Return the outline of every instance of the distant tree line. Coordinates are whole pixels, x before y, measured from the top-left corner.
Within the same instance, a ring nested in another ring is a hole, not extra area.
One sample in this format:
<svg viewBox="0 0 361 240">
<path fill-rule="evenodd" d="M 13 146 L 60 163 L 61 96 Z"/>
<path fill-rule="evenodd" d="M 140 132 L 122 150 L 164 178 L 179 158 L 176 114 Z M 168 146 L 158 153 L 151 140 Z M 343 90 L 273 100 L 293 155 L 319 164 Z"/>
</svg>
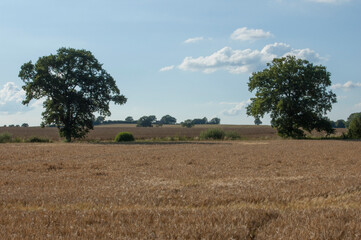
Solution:
<svg viewBox="0 0 361 240">
<path fill-rule="evenodd" d="M 220 124 L 220 118 L 214 118 L 209 121 L 208 120 L 205 116 L 204 118 L 196 118 L 192 120 L 190 119 L 188 119 L 183 122 L 181 122 L 181 126 L 190 128 L 194 126 L 194 125 L 211 124 L 216 125 Z"/>
<path fill-rule="evenodd" d="M 350 114 L 350 115 L 347 119 L 346 121 L 342 119 L 340 119 L 336 121 L 329 120 L 331 124 L 332 127 L 335 128 L 349 128 L 350 124 L 354 119 L 359 118 L 361 117 L 361 112 L 357 113 L 354 113 Z"/>
<path fill-rule="evenodd" d="M 3 125 L 3 127 L 29 127 L 29 124 L 28 123 L 24 123 L 20 126 L 21 125 L 17 125 L 11 124 L 7 126 L 8 125 Z"/>
<path fill-rule="evenodd" d="M 124 120 L 105 120 L 104 116 L 99 116 L 94 119 L 93 124 L 96 125 L 119 124 L 137 124 L 137 127 L 153 127 L 154 125 L 158 126 L 167 125 L 173 125 L 177 124 L 177 119 L 171 115 L 167 115 L 163 116 L 160 120 L 157 120 L 157 117 L 154 115 L 150 115 L 148 116 L 143 116 L 136 120 L 131 116 L 126 117 Z M 191 127 L 195 125 L 208 124 L 220 124 L 220 118 L 215 117 L 208 121 L 209 120 L 205 117 L 203 118 L 198 118 L 185 120 L 184 122 L 181 122 L 181 125 L 185 127 Z"/>
</svg>

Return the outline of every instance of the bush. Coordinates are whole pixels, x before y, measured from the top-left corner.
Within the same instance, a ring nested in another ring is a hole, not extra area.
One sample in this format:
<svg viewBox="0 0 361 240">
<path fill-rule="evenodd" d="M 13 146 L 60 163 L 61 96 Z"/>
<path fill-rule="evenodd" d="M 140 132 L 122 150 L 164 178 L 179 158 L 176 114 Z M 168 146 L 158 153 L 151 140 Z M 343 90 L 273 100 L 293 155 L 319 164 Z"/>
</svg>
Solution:
<svg viewBox="0 0 361 240">
<path fill-rule="evenodd" d="M 34 136 L 29 138 L 28 137 L 27 142 L 32 142 L 32 143 L 36 142 L 41 143 L 50 142 L 50 140 L 46 138 L 36 137 L 38 136 Z"/>
<path fill-rule="evenodd" d="M 115 142 L 126 142 L 133 141 L 135 140 L 133 135 L 131 133 L 127 132 L 120 132 L 115 138 Z"/>
<path fill-rule="evenodd" d="M 202 139 L 207 139 L 220 140 L 224 139 L 226 135 L 225 131 L 221 129 L 213 128 L 214 129 L 210 129 L 201 132 L 200 137 Z"/>
<path fill-rule="evenodd" d="M 233 131 L 231 132 L 226 132 L 226 134 L 225 138 L 229 140 L 234 140 L 241 139 L 241 137 L 239 133 Z"/>
<path fill-rule="evenodd" d="M 357 139 L 361 139 L 361 116 L 358 116 L 351 120 L 350 125 L 349 123 L 348 137 L 350 138 Z"/>
<path fill-rule="evenodd" d="M 4 143 L 13 141 L 12 140 L 12 138 L 11 134 L 10 134 L 6 132 L 5 133 L 1 133 L 0 136 L 0 143 Z"/>
</svg>

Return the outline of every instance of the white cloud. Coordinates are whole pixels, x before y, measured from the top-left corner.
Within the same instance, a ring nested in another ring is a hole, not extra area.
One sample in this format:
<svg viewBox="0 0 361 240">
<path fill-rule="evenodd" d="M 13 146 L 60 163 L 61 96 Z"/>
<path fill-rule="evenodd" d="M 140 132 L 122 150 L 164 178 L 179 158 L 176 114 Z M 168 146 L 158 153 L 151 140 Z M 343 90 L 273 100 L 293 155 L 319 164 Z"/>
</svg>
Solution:
<svg viewBox="0 0 361 240">
<path fill-rule="evenodd" d="M 344 84 L 340 84 L 340 83 L 332 85 L 331 88 L 332 89 L 338 89 L 349 90 L 353 88 L 361 87 L 361 83 L 354 83 L 351 81 L 349 81 Z"/>
<path fill-rule="evenodd" d="M 25 111 L 28 111 L 34 108 L 37 108 L 42 106 L 42 101 L 44 100 L 38 100 L 32 103 L 29 107 L 22 105 L 22 101 L 24 100 L 25 96 L 25 91 L 17 86 L 12 82 L 7 82 L 0 91 L 0 112 L 7 114 L 13 114 Z"/>
<path fill-rule="evenodd" d="M 190 38 L 184 41 L 184 43 L 188 44 L 189 43 L 193 43 L 204 40 L 204 38 L 202 37 L 193 37 L 195 38 Z"/>
<path fill-rule="evenodd" d="M 173 69 L 174 69 L 175 66 L 173 65 L 169 66 L 167 66 L 160 69 L 159 71 L 162 72 L 169 71 Z"/>
<path fill-rule="evenodd" d="M 241 102 L 222 102 L 219 104 L 224 105 L 233 105 L 232 108 L 228 109 L 223 111 L 223 114 L 227 116 L 237 116 L 241 115 L 241 114 L 244 110 L 247 105 L 251 103 L 251 101 L 249 100 Z"/>
<path fill-rule="evenodd" d="M 231 39 L 235 40 L 246 41 L 253 41 L 264 38 L 268 38 L 272 36 L 273 35 L 269 32 L 265 32 L 264 30 L 260 29 L 247 29 L 247 27 L 242 27 L 244 28 L 239 28 L 234 31 L 231 35 Z"/>
<path fill-rule="evenodd" d="M 21 103 L 25 95 L 25 91 L 15 85 L 15 83 L 11 82 L 7 82 L 4 86 L 0 91 L 0 105 L 3 105 L 9 102 L 17 102 Z"/>
<path fill-rule="evenodd" d="M 339 4 L 347 2 L 349 2 L 352 0 L 308 0 L 308 1 L 320 3 L 333 4 Z"/>
<path fill-rule="evenodd" d="M 249 73 L 253 71 L 260 70 L 266 67 L 266 63 L 271 61 L 275 58 L 283 57 L 289 55 L 293 55 L 299 58 L 306 59 L 312 62 L 320 62 L 322 59 L 319 54 L 314 51 L 307 48 L 305 49 L 293 49 L 289 45 L 282 43 L 273 43 L 265 46 L 261 51 L 248 49 L 240 50 L 234 50 L 229 47 L 225 47 L 214 53 L 208 56 L 195 58 L 191 57 L 186 57 L 178 67 L 183 70 L 188 71 L 201 71 L 207 73 L 211 73 L 220 70 L 225 70 L 231 73 Z"/>
</svg>

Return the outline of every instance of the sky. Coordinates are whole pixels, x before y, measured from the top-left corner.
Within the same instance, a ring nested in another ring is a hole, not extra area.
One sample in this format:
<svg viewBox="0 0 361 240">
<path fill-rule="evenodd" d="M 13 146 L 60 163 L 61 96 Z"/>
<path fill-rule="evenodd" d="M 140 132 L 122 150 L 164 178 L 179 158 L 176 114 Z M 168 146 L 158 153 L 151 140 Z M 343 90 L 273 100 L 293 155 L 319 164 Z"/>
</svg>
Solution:
<svg viewBox="0 0 361 240">
<path fill-rule="evenodd" d="M 111 105 L 112 114 L 107 120 L 123 120 L 128 116 L 138 119 L 145 115 L 156 115 L 158 119 L 167 114 L 175 117 L 178 122 L 190 119 L 207 117 L 209 120 L 215 117 L 221 118 L 221 124 L 253 124 L 254 119 L 247 116 L 245 108 L 255 93 L 249 92 L 247 83 L 253 71 L 261 71 L 273 58 L 291 55 L 308 60 L 314 64 L 326 66 L 331 75 L 332 86 L 330 88 L 337 96 L 338 101 L 328 115 L 331 120 L 346 119 L 352 112 L 361 112 L 361 78 L 359 72 L 361 68 L 361 0 L 226 0 L 222 1 L 214 0 L 70 0 L 0 0 L 0 125 L 29 123 L 33 127 L 41 124 L 42 101 L 33 101 L 27 106 L 20 104 L 26 95 L 22 89 L 23 82 L 18 76 L 21 65 L 29 61 L 36 62 L 39 57 L 55 54 L 60 47 L 67 47 L 89 50 L 103 64 L 103 68 L 115 79 L 120 92 L 129 99 L 125 105 Z M 262 119 L 264 124 L 270 124 L 269 116 Z"/>
</svg>

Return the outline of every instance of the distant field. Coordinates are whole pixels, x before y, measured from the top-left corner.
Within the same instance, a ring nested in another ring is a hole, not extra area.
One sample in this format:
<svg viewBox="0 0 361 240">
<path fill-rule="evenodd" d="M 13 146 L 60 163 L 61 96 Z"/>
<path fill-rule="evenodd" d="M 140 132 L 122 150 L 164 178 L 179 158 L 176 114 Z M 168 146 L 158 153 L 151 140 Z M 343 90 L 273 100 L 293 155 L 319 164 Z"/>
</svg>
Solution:
<svg viewBox="0 0 361 240">
<path fill-rule="evenodd" d="M 203 131 L 208 128 L 221 128 L 225 130 L 239 133 L 243 139 L 255 140 L 256 139 L 279 139 L 275 130 L 269 126 L 241 125 L 197 125 L 192 128 L 184 128 L 178 125 L 173 126 L 165 125 L 161 127 L 154 127 L 150 128 L 136 127 L 135 125 L 125 124 L 121 124 L 117 125 L 106 125 L 96 126 L 95 129 L 88 134 L 86 139 L 101 140 L 113 140 L 117 133 L 124 131 L 132 132 L 137 139 L 144 139 L 174 137 L 181 137 L 192 138 L 199 137 L 201 131 Z M 27 138 L 33 136 L 45 137 L 56 141 L 60 140 L 57 128 L 42 128 L 38 127 L 20 128 L 13 127 L 9 128 L 0 127 L 0 133 L 7 132 L 11 133 L 14 137 Z M 339 135 L 346 130 L 343 129 L 338 129 L 336 135 Z"/>
<path fill-rule="evenodd" d="M 361 239 L 361 141 L 309 140 L 256 140 L 258 141 L 180 142 L 119 144 L 59 143 L 31 144 L 27 143 L 0 144 L 0 239 Z"/>
</svg>

